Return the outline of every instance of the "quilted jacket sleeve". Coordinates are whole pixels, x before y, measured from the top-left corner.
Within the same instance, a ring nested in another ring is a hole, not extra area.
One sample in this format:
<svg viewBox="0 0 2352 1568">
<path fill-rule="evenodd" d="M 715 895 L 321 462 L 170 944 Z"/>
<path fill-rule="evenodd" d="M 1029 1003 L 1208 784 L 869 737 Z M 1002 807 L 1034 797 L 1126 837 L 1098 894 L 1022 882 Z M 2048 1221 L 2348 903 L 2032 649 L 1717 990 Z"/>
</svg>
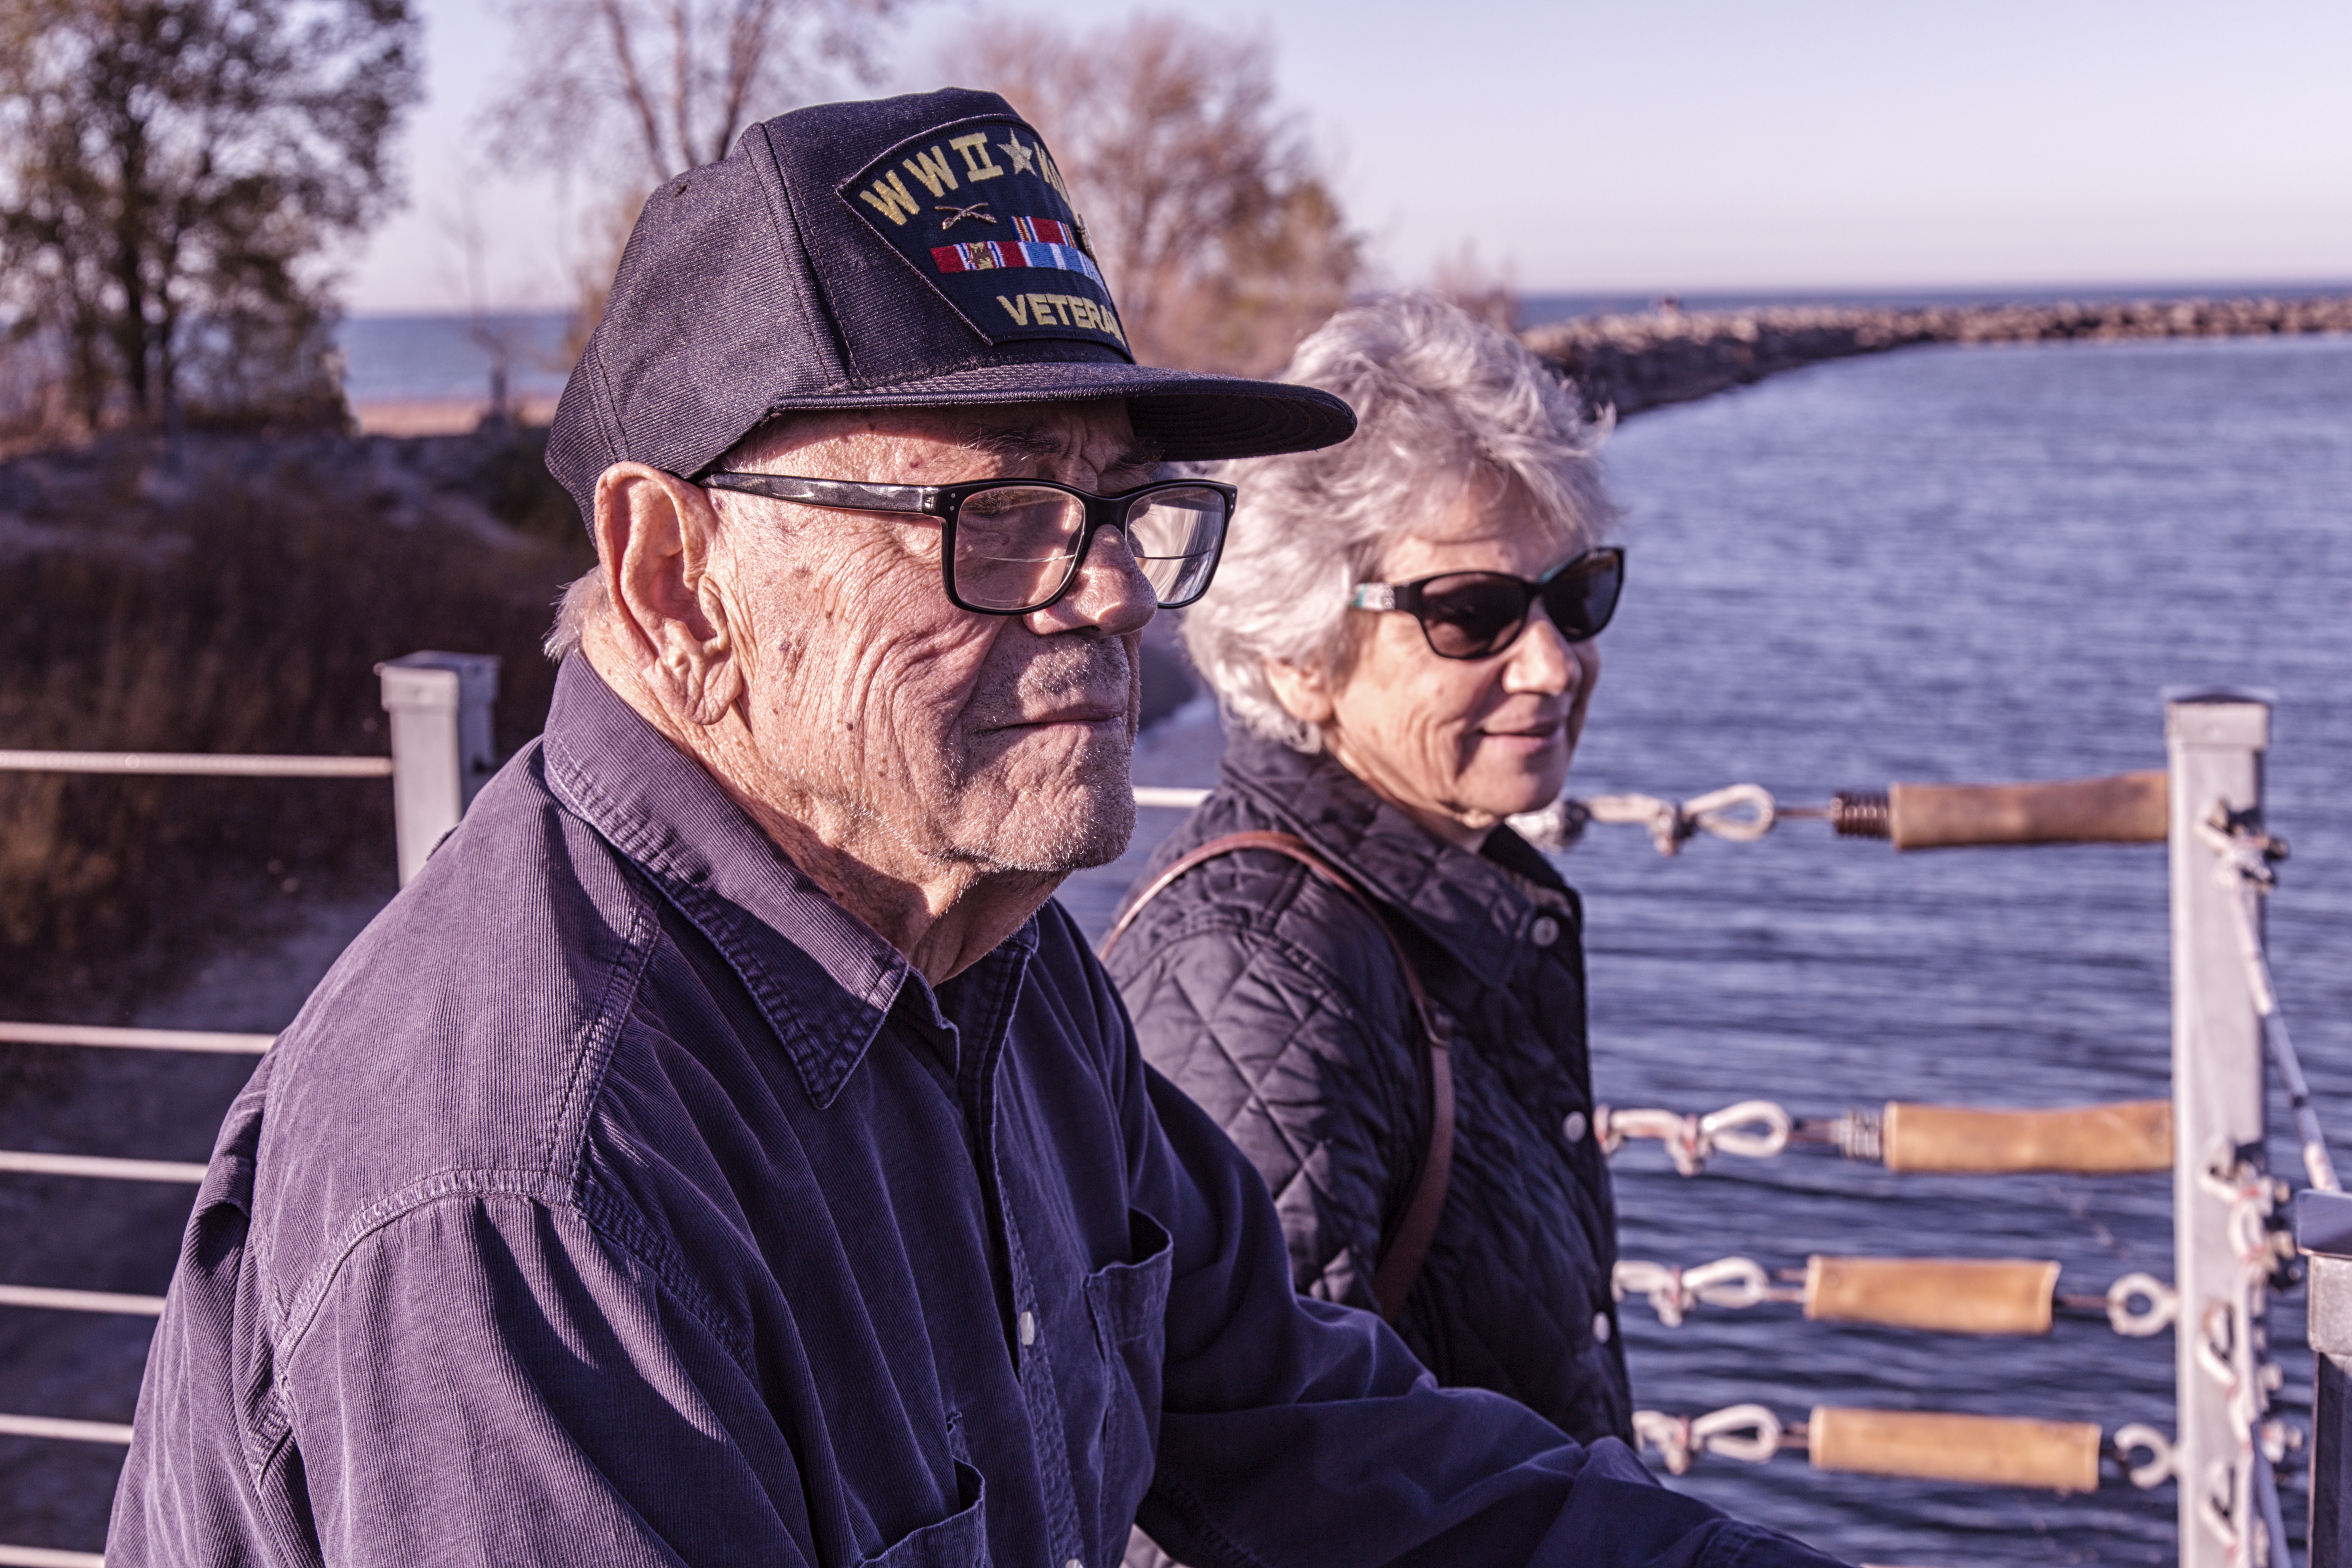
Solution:
<svg viewBox="0 0 2352 1568">
<path fill-rule="evenodd" d="M 1384 1224 L 1404 1200 L 1429 1127 L 1405 986 L 1385 939 L 1364 910 L 1277 858 L 1246 851 L 1202 867 L 1168 891 L 1112 954 L 1109 965 L 1135 1020 L 1144 1057 L 1212 1116 L 1256 1166 L 1277 1202 L 1297 1289 L 1322 1299 L 1373 1310 L 1371 1283 Z"/>
</svg>

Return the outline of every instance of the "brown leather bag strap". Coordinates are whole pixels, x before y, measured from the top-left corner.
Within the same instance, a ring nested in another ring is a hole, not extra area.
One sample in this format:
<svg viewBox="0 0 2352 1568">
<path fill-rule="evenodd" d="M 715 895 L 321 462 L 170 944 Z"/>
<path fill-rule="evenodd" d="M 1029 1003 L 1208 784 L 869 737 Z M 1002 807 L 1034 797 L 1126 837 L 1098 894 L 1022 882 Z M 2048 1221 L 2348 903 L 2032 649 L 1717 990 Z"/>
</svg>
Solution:
<svg viewBox="0 0 2352 1568">
<path fill-rule="evenodd" d="M 1256 849 L 1285 856 L 1362 908 L 1381 931 L 1399 965 L 1423 1041 L 1420 1062 L 1426 1083 L 1429 1117 L 1428 1141 L 1405 1204 L 1383 1238 L 1370 1288 L 1384 1319 L 1394 1322 L 1425 1260 L 1439 1221 L 1449 1182 L 1455 1118 L 1449 1046 L 1417 971 L 1379 904 L 1350 878 L 1299 837 L 1285 833 L 1261 830 L 1234 833 L 1212 839 L 1181 856 L 1131 900 L 1118 918 L 1099 950 L 1105 959 L 1148 904 L 1181 877 L 1208 860 L 1236 851 Z"/>
</svg>

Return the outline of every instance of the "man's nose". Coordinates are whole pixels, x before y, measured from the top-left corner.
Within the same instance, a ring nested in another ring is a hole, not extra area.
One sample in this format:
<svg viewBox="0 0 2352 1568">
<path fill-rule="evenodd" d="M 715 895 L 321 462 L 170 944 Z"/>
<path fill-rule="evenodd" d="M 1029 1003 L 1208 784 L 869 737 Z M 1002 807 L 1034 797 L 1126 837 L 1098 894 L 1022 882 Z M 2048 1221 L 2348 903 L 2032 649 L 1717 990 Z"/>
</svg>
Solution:
<svg viewBox="0 0 2352 1568">
<path fill-rule="evenodd" d="M 1043 635 L 1092 629 L 1109 636 L 1124 636 L 1140 630 L 1157 612 L 1158 595 L 1138 563 L 1123 529 L 1108 525 L 1094 531 L 1070 588 L 1059 600 L 1026 616 L 1032 629 Z"/>
</svg>

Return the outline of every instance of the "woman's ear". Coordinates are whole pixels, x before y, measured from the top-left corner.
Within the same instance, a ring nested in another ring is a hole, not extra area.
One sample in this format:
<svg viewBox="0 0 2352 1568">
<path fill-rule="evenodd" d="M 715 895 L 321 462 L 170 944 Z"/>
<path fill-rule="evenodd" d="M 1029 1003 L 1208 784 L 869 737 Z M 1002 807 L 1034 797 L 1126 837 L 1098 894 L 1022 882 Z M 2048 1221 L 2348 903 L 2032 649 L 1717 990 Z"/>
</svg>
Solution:
<svg viewBox="0 0 2352 1568">
<path fill-rule="evenodd" d="M 1328 723 L 1336 710 L 1328 679 L 1321 669 L 1268 658 L 1264 661 L 1265 673 L 1278 702 L 1292 717 L 1303 722 L 1319 726 Z"/>
</svg>

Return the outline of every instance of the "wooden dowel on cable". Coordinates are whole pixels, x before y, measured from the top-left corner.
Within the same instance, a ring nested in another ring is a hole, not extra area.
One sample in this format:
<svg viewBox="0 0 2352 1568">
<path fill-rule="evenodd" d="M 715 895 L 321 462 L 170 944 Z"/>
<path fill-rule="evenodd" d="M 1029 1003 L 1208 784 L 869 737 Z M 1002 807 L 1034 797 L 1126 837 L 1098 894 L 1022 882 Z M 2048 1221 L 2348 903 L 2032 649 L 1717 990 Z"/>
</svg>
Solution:
<svg viewBox="0 0 2352 1568">
<path fill-rule="evenodd" d="M 2169 1171 L 2172 1162 L 2172 1106 L 2169 1100 L 2144 1100 L 2053 1110 L 1993 1110 L 1891 1101 L 1883 1110 L 1880 1125 L 1881 1156 L 1889 1171 L 1965 1173 L 2110 1173 Z"/>
<path fill-rule="evenodd" d="M 1885 795 L 1849 793 L 1838 795 L 1826 812 L 1840 836 L 1888 838 L 1898 851 L 1939 847 L 2094 842 L 2151 843 L 2166 841 L 2168 830 L 2168 779 L 2163 771 L 2149 771 L 2082 780 L 1980 784 L 1893 784 Z"/>
<path fill-rule="evenodd" d="M 1877 1324 L 1951 1333 L 1983 1335 L 2046 1335 L 2051 1330 L 2060 1264 L 2047 1260 L 1859 1258 L 1814 1255 L 1807 1258 L 1803 1291 L 1803 1309 L 1807 1319 Z"/>
<path fill-rule="evenodd" d="M 1865 1474 L 2042 1489 L 2063 1492 L 2086 1492 L 2097 1489 L 2104 1435 L 2098 1425 L 1939 1413 L 1883 1411 L 1819 1406 L 1811 1409 L 1806 1430 L 1809 1458 L 1816 1468 Z"/>
</svg>

